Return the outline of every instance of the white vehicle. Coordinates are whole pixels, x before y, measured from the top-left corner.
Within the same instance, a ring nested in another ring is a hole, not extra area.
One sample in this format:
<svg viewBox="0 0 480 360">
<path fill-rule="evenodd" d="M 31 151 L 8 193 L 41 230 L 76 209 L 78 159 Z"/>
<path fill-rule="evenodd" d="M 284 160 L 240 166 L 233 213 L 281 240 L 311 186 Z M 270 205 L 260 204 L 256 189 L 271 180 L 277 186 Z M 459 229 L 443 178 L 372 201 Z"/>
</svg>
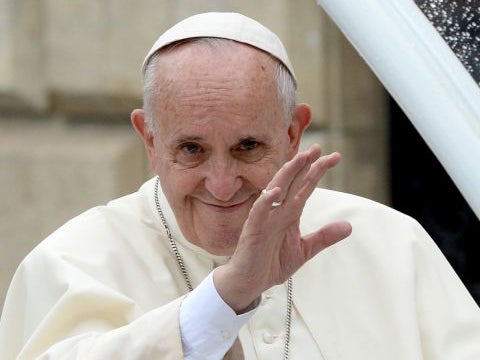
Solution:
<svg viewBox="0 0 480 360">
<path fill-rule="evenodd" d="M 317 0 L 363 57 L 412 122 L 452 178 L 478 218 L 480 217 L 480 0 L 449 1 L 443 0 Z"/>
</svg>

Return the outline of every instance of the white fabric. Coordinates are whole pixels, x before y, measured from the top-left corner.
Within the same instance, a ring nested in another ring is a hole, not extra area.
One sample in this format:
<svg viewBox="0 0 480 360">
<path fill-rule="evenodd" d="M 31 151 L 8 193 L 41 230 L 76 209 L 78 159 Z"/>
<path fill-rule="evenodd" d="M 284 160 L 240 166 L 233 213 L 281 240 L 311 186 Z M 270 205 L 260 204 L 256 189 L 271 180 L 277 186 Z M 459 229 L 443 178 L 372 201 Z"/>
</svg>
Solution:
<svg viewBox="0 0 480 360">
<path fill-rule="evenodd" d="M 294 71 L 285 48 L 278 36 L 263 25 L 250 18 L 238 13 L 216 12 L 209 12 L 192 16 L 181 21 L 169 29 L 159 37 L 145 57 L 142 67 L 142 72 L 145 72 L 145 67 L 152 55 L 158 50 L 165 46 L 178 41 L 192 38 L 205 37 L 224 38 L 251 45 L 268 53 L 282 62 L 290 72 L 295 82 L 296 80 Z"/>
<path fill-rule="evenodd" d="M 287 302 L 287 288 L 286 284 L 282 284 L 273 287 L 265 291 L 262 297 L 262 300 L 255 314 L 241 330 L 240 337 L 245 355 L 245 359 L 283 359 L 284 346 L 285 342 L 285 329 Z M 297 360 L 312 359 L 319 360 L 324 359 L 318 344 L 315 339 L 298 310 L 294 304 L 292 311 L 292 316 L 290 350 L 290 360 Z M 294 293 L 296 288 L 296 282 L 293 283 Z"/>
<path fill-rule="evenodd" d="M 183 360 L 179 320 L 180 307 L 187 290 L 171 251 L 153 199 L 153 181 L 148 181 L 138 192 L 90 210 L 67 223 L 41 243 L 20 265 L 9 289 L 0 324 L 0 358 L 24 360 L 39 359 L 112 359 L 129 360 L 146 359 Z M 328 222 L 341 219 L 352 222 L 353 232 L 349 238 L 319 254 L 294 275 L 294 302 L 290 359 L 423 360 L 480 360 L 480 311 L 431 239 L 414 220 L 382 205 L 354 196 L 317 188 L 307 203 L 301 219 L 301 233 L 307 233 Z M 274 295 L 271 303 L 264 301 L 239 333 L 246 360 L 278 359 L 283 345 L 285 310 L 285 287 L 279 285 L 266 292 Z M 160 194 L 160 203 L 187 266 L 193 285 L 197 286 L 215 268 L 229 259 L 213 256 L 194 246 L 184 239 L 163 194 Z"/>
<path fill-rule="evenodd" d="M 195 360 L 220 359 L 232 345 L 245 321 L 249 321 L 249 329 L 244 327 L 240 336 L 242 341 L 246 359 L 262 358 L 269 359 L 282 359 L 285 340 L 284 335 L 286 315 L 286 284 L 275 286 L 265 292 L 260 303 L 253 304 L 254 309 L 242 315 L 236 315 L 223 301 L 216 290 L 212 277 L 212 271 L 202 283 L 189 294 L 183 302 L 180 311 L 180 324 L 185 360 Z M 323 359 L 319 350 L 304 322 L 293 307 L 292 314 L 291 338 L 295 340 L 290 344 L 292 354 L 291 359 L 306 359 L 314 353 L 318 354 L 316 359 Z M 256 310 L 259 316 L 250 319 Z M 301 344 L 296 339 L 302 339 L 302 347 L 297 345 Z M 259 335 L 254 337 L 250 336 L 251 332 Z M 280 316 L 269 316 L 269 314 L 277 314 Z M 315 353 L 310 349 L 316 349 Z"/>
<path fill-rule="evenodd" d="M 213 273 L 212 271 L 202 283 L 187 296 L 183 302 L 180 309 L 180 326 L 185 360 L 214 360 L 222 358 L 233 344 L 241 328 L 251 317 L 255 312 L 255 308 L 242 314 L 237 315 L 223 300 L 218 293 L 213 281 Z"/>
</svg>

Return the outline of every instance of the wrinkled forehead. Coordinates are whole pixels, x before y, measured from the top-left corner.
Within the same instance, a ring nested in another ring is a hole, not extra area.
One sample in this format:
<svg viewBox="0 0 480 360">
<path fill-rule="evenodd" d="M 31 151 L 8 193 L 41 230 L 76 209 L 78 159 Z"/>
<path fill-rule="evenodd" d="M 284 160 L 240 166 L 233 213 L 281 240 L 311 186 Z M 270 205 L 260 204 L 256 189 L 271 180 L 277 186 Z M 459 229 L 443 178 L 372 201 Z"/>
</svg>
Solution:
<svg viewBox="0 0 480 360">
<path fill-rule="evenodd" d="M 162 97 L 171 94 L 175 89 L 189 87 L 193 89 L 201 88 L 207 93 L 222 88 L 225 94 L 229 94 L 229 90 L 235 92 L 235 96 L 240 96 L 243 92 L 247 96 L 263 96 L 268 93 L 276 96 L 276 81 L 275 72 L 279 62 L 267 53 L 248 45 L 229 40 L 207 39 L 200 39 L 193 41 L 184 41 L 161 50 L 150 63 L 146 75 L 151 77 L 153 81 L 151 85 L 156 88 L 152 89 L 157 95 Z"/>
<path fill-rule="evenodd" d="M 268 118 L 279 118 L 283 108 L 278 96 L 277 85 L 274 74 L 277 61 L 267 54 L 247 45 L 235 43 L 220 47 L 200 42 L 181 44 L 160 55 L 152 64 L 154 70 L 155 86 L 152 110 L 162 122 L 172 123 L 205 126 L 219 119 L 224 123 L 246 126 L 255 121 L 263 122 Z"/>
<path fill-rule="evenodd" d="M 159 50 L 152 58 L 148 66 L 158 67 L 162 68 L 156 72 L 167 76 L 175 73 L 180 70 L 192 72 L 203 67 L 209 67 L 211 76 L 225 69 L 231 68 L 232 64 L 238 64 L 234 74 L 246 77 L 253 75 L 257 76 L 263 74 L 271 78 L 275 77 L 274 70 L 276 66 L 280 66 L 280 62 L 269 54 L 259 49 L 252 46 L 231 40 L 214 38 L 198 38 L 179 41 Z"/>
</svg>

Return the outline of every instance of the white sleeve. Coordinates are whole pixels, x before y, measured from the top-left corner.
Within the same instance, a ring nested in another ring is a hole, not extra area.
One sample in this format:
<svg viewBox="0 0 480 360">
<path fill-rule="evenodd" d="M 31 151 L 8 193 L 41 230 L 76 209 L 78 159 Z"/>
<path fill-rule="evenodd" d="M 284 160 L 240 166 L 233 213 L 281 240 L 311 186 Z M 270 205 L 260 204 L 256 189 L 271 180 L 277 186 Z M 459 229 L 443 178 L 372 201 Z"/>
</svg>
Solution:
<svg viewBox="0 0 480 360">
<path fill-rule="evenodd" d="M 192 291 L 183 301 L 180 310 L 180 329 L 184 355 L 186 360 L 217 360 L 222 359 L 225 354 L 233 344 L 241 328 L 255 312 L 258 301 L 254 303 L 254 309 L 242 314 L 238 315 L 225 303 L 218 293 L 213 281 L 213 271 L 202 282 L 199 286 Z"/>
</svg>

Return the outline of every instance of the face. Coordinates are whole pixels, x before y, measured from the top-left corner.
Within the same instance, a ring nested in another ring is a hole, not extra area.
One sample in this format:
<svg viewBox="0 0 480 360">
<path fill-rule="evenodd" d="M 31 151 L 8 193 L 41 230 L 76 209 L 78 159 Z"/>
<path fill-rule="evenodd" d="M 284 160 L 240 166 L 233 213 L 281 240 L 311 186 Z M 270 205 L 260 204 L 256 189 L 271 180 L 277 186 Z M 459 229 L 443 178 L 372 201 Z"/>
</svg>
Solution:
<svg viewBox="0 0 480 360">
<path fill-rule="evenodd" d="M 155 126 L 153 134 L 148 134 L 143 126 L 144 112 L 138 109 L 132 113 L 132 121 L 144 140 L 153 170 L 159 175 L 162 187 L 186 239 L 213 254 L 220 255 L 232 255 L 251 206 L 279 168 L 296 153 L 301 133 L 310 120 L 310 110 L 299 111 L 304 115 L 308 113 L 308 119 L 299 115 L 298 108 L 292 119 L 287 119 L 279 100 L 275 81 L 273 77 L 274 61 L 264 53 L 246 45 L 236 44 L 216 49 L 200 44 L 186 44 L 162 56 L 156 70 L 156 83 L 161 90 L 154 100 L 153 115 Z"/>
</svg>

